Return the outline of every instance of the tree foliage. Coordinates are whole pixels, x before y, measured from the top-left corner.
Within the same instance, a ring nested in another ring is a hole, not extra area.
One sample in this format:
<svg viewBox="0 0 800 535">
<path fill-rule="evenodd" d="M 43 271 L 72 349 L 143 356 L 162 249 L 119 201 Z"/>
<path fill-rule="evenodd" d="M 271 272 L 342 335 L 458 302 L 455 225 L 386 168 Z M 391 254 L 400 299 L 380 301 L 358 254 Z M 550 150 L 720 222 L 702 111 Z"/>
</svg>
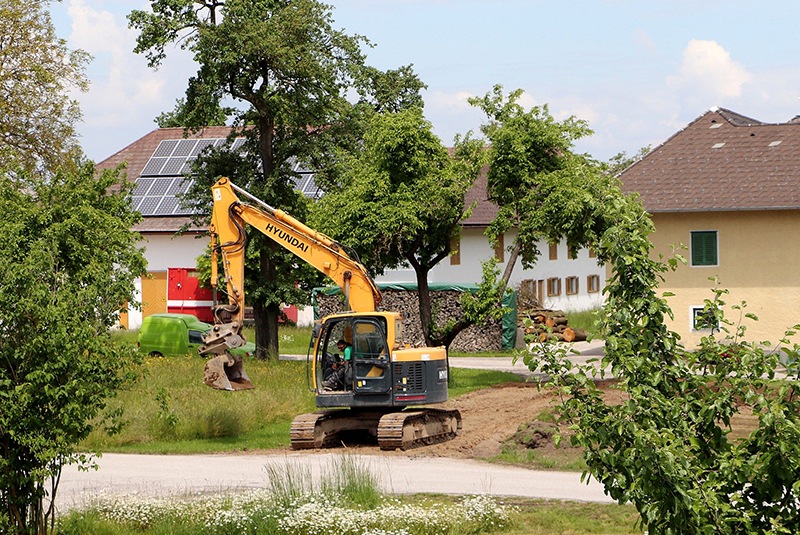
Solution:
<svg viewBox="0 0 800 535">
<path fill-rule="evenodd" d="M 185 121 L 190 128 L 201 128 L 215 114 L 224 98 L 245 104 L 237 108 L 233 118 L 234 134 L 248 138 L 242 151 L 249 155 L 238 159 L 238 164 L 251 166 L 249 172 L 215 165 L 219 173 L 248 179 L 236 183 L 271 205 L 304 220 L 307 211 L 305 200 L 292 188 L 298 162 L 322 174 L 339 151 L 356 148 L 362 135 L 364 117 L 381 109 L 414 101 L 420 83 L 408 67 L 384 73 L 365 67 L 361 48 L 367 41 L 334 28 L 330 7 L 315 0 L 152 0 L 152 12 L 134 11 L 129 16 L 130 25 L 140 31 L 135 51 L 146 54 L 152 66 L 156 66 L 165 58 L 167 45 L 178 44 L 192 51 L 200 68 L 189 81 L 184 109 L 188 112 Z M 258 265 L 248 271 L 255 293 L 247 295 L 255 310 L 257 354 L 261 357 L 277 354 L 280 297 L 292 292 L 299 273 L 296 261 L 270 239 L 259 236 L 249 242 L 258 252 Z M 189 195 L 197 201 L 207 198 L 206 192 L 216 178 L 205 172 Z M 346 97 L 353 90 L 362 97 L 356 105 L 351 104 Z M 236 157 L 220 157 L 232 164 Z M 338 179 L 331 173 L 326 180 L 334 182 Z M 295 303 L 301 304 L 304 298 L 297 295 Z M 402 83 L 397 87 L 388 87 L 388 83 Z"/>
<path fill-rule="evenodd" d="M 582 366 L 571 363 L 565 351 L 546 344 L 524 357 L 531 369 L 543 369 L 550 377 L 549 385 L 563 396 L 560 408 L 563 422 L 572 424 L 572 444 L 583 446 L 589 474 L 603 484 L 608 494 L 621 503 L 632 502 L 640 513 L 642 522 L 650 534 L 798 533 L 800 526 L 800 401 L 796 364 L 791 365 L 788 380 L 777 376 L 781 356 L 796 363 L 800 346 L 783 339 L 781 351 L 771 351 L 768 342 L 746 342 L 743 319 L 756 317 L 745 313 L 744 304 L 731 307 L 741 315 L 735 324 L 722 317 L 724 291 L 718 290 L 706 303 L 707 318 L 716 318 L 722 331 L 703 338 L 699 347 L 688 350 L 680 345 L 678 335 L 668 330 L 664 320 L 672 314 L 664 298 L 656 294 L 666 270 L 674 269 L 681 257 L 652 259 L 649 237 L 653 225 L 639 203 L 624 197 L 618 191 L 606 197 L 593 240 L 599 257 L 610 264 L 613 274 L 607 285 L 604 323 L 605 353 L 599 365 L 610 370 L 623 394 L 622 404 L 608 404 L 595 383 L 598 373 L 592 363 Z M 756 430 L 741 439 L 730 434 L 733 421 L 742 415 L 758 422 Z"/>
<path fill-rule="evenodd" d="M 77 149 L 74 125 L 80 118 L 79 106 L 68 94 L 73 89 L 86 90 L 89 86 L 84 74 L 85 65 L 90 58 L 83 50 L 69 50 L 64 39 L 57 38 L 44 0 L 5 0 L 0 6 L 0 165 L 10 169 L 12 162 L 30 171 L 46 169 L 52 172 L 57 166 L 69 164 L 67 154 Z"/>
<path fill-rule="evenodd" d="M 96 178 L 92 163 L 85 163 L 76 171 L 55 173 L 46 180 L 32 179 L 24 171 L 0 171 L 0 234 L 3 238 L 0 250 L 0 530 L 4 533 L 45 533 L 54 516 L 53 502 L 62 465 L 88 460 L 74 446 L 92 430 L 91 420 L 103 410 L 106 399 L 130 377 L 135 353 L 112 342 L 109 333 L 123 304 L 132 303 L 135 293 L 134 280 L 144 272 L 146 262 L 136 244 L 139 237 L 129 230 L 139 216 L 132 213 L 127 198 L 131 186 L 119 177 L 119 171 L 108 171 Z"/>
<path fill-rule="evenodd" d="M 315 226 L 356 250 L 365 264 L 376 274 L 407 264 L 415 270 L 419 292 L 421 324 L 428 344 L 449 345 L 457 332 L 439 332 L 435 331 L 427 276 L 435 266 L 450 255 L 452 246 L 460 234 L 460 223 L 469 213 L 469 207 L 465 208 L 465 195 L 477 176 L 481 165 L 480 144 L 469 138 L 458 138 L 452 156 L 432 131 L 432 126 L 424 117 L 420 108 L 412 107 L 393 113 L 378 114 L 373 117 L 365 134 L 363 150 L 343 161 L 342 182 L 340 188 L 332 189 L 319 201 L 315 215 Z"/>
<path fill-rule="evenodd" d="M 527 111 L 517 102 L 523 91 L 517 90 L 505 96 L 501 86 L 497 85 L 483 97 L 470 99 L 470 103 L 484 111 L 489 121 L 480 128 L 489 141 L 487 184 L 487 197 L 499 207 L 498 214 L 487 230 L 490 239 L 496 242 L 498 236 L 515 228 L 517 232 L 500 285 L 505 287 L 518 257 L 525 268 L 533 267 L 540 253 L 539 244 L 543 241 L 554 243 L 564 240 L 575 251 L 591 244 L 591 230 L 599 214 L 593 212 L 593 199 L 601 197 L 610 186 L 612 179 L 604 174 L 600 165 L 586 156 L 574 153 L 574 142 L 592 133 L 585 121 L 572 117 L 559 122 L 552 117 L 547 106 L 536 106 Z"/>
</svg>

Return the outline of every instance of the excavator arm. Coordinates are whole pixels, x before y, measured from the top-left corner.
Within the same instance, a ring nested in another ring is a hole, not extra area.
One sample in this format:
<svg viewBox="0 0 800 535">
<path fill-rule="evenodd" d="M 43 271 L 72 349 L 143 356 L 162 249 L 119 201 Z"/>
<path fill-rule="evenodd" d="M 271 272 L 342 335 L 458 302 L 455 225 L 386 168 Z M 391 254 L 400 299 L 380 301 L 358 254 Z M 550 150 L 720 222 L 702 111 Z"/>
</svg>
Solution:
<svg viewBox="0 0 800 535">
<path fill-rule="evenodd" d="M 283 247 L 328 276 L 343 290 L 348 308 L 356 312 L 376 311 L 381 299 L 381 294 L 373 280 L 354 252 L 325 235 L 310 228 L 283 211 L 273 208 L 232 183 L 226 178 L 222 178 L 212 187 L 213 201 L 212 223 L 210 227 L 212 246 L 212 287 L 218 287 L 217 255 L 221 255 L 229 304 L 215 308 L 215 325 L 206 336 L 200 351 L 201 355 L 218 355 L 207 363 L 205 382 L 212 387 L 235 390 L 253 387 L 243 370 L 240 357 L 230 355 L 229 351 L 246 343 L 241 331 L 244 315 L 244 274 L 246 235 L 246 225 L 251 225 Z M 249 201 L 242 202 L 237 193 Z"/>
</svg>

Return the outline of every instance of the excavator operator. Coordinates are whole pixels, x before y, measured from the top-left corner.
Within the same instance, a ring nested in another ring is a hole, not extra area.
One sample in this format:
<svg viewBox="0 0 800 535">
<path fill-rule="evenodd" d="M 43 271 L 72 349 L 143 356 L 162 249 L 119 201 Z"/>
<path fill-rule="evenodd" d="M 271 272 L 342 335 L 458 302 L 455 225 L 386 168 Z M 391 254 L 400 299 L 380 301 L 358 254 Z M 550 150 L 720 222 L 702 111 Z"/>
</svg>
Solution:
<svg viewBox="0 0 800 535">
<path fill-rule="evenodd" d="M 346 389 L 348 383 L 352 382 L 350 378 L 353 373 L 347 373 L 351 371 L 352 350 L 352 346 L 342 339 L 337 342 L 337 347 L 342 355 L 342 360 L 334 363 L 332 367 L 333 370 L 329 377 L 323 382 L 323 387 L 329 390 L 339 390 Z"/>
</svg>

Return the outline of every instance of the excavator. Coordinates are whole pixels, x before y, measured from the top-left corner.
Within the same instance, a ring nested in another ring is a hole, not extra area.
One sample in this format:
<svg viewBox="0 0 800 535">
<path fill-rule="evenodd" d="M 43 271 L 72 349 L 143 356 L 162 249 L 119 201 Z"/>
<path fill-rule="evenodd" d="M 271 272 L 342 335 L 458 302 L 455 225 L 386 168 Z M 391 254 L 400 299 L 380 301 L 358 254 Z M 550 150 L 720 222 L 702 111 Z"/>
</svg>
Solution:
<svg viewBox="0 0 800 535">
<path fill-rule="evenodd" d="M 217 257 L 221 257 L 228 303 L 214 307 L 215 324 L 205 337 L 199 353 L 210 358 L 206 363 L 204 383 L 216 389 L 242 390 L 254 387 L 243 367 L 242 357 L 229 351 L 246 343 L 242 330 L 244 315 L 244 284 L 246 225 L 252 226 L 332 279 L 343 291 L 347 312 L 326 316 L 314 329 L 307 359 L 310 369 L 308 387 L 315 395 L 317 412 L 296 416 L 292 422 L 290 436 L 292 449 L 317 449 L 337 444 L 349 433 L 366 432 L 375 437 L 381 450 L 406 449 L 453 439 L 461 433 L 462 423 L 459 411 L 421 407 L 446 401 L 448 396 L 448 374 L 446 349 L 442 347 L 413 347 L 403 341 L 402 319 L 399 313 L 380 309 L 381 293 L 354 250 L 310 228 L 283 211 L 272 207 L 232 183 L 225 177 L 212 186 L 213 210 L 210 228 L 212 256 L 211 285 L 218 288 Z M 340 365 L 346 370 L 338 384 L 331 386 L 330 374 Z M 347 349 L 347 365 L 336 349 Z"/>
</svg>

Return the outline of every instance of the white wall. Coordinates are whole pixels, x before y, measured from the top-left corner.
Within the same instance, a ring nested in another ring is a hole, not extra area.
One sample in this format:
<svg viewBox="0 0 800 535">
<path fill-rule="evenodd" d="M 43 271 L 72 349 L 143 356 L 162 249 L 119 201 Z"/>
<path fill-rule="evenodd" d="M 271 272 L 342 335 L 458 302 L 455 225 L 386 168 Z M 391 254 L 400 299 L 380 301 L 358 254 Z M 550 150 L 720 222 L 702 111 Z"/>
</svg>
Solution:
<svg viewBox="0 0 800 535">
<path fill-rule="evenodd" d="M 175 236 L 169 232 L 164 234 L 151 234 L 143 235 L 143 239 L 138 245 L 145 248 L 145 257 L 148 263 L 147 268 L 148 272 L 165 272 L 170 268 L 192 268 L 196 266 L 196 258 L 200 256 L 209 242 L 207 237 L 196 238 L 196 234 L 188 234 L 180 236 Z M 128 329 L 138 329 L 142 323 L 142 311 L 130 309 L 128 319 Z M 142 302 L 142 281 L 139 277 L 135 282 L 137 292 L 136 297 L 137 301 Z"/>
<path fill-rule="evenodd" d="M 565 310 L 584 310 L 601 306 L 603 301 L 602 292 L 588 294 L 587 289 L 587 278 L 590 274 L 599 276 L 600 288 L 604 286 L 606 275 L 604 266 L 598 265 L 596 259 L 590 258 L 588 249 L 580 250 L 576 259 L 568 259 L 566 244 L 559 244 L 557 250 L 557 260 L 549 260 L 549 245 L 543 241 L 538 247 L 542 253 L 533 269 L 524 271 L 519 259 L 514 267 L 509 284 L 510 288 L 518 289 L 520 282 L 527 279 L 544 280 L 554 277 L 561 278 L 561 295 L 557 297 L 546 297 L 543 305 L 549 308 Z M 494 248 L 490 245 L 483 228 L 466 228 L 462 230 L 461 241 L 460 265 L 452 265 L 449 259 L 442 262 L 433 269 L 429 276 L 429 283 L 440 283 L 478 284 L 482 276 L 482 262 L 494 256 Z M 416 277 L 412 268 L 389 271 L 383 276 L 377 278 L 377 282 L 416 282 Z M 566 277 L 579 277 L 579 292 L 574 295 L 566 295 Z M 506 247 L 512 244 L 517 232 L 507 232 L 504 238 Z M 505 269 L 506 261 L 498 265 L 502 274 Z M 504 258 L 508 258 L 507 250 Z"/>
<path fill-rule="evenodd" d="M 140 245 L 146 247 L 145 256 L 148 262 L 148 272 L 165 271 L 169 268 L 192 268 L 196 266 L 196 260 L 204 251 L 210 240 L 206 236 L 197 238 L 193 233 L 175 237 L 173 234 L 151 234 L 145 236 Z"/>
</svg>

